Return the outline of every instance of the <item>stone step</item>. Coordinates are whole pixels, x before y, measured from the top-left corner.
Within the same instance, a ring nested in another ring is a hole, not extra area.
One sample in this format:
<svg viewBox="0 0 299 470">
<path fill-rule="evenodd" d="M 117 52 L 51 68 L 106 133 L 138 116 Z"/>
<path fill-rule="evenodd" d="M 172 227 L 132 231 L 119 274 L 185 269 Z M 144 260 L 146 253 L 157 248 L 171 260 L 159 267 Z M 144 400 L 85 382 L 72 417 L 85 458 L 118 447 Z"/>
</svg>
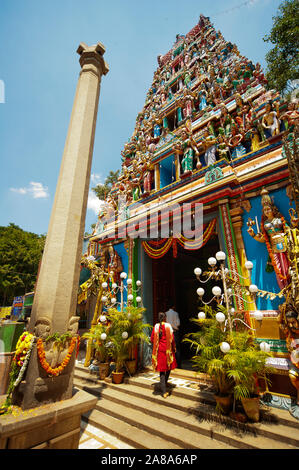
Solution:
<svg viewBox="0 0 299 470">
<path fill-rule="evenodd" d="M 145 431 L 137 428 L 122 420 L 109 415 L 106 411 L 100 411 L 97 409 L 93 409 L 92 411 L 82 416 L 82 420 L 118 438 L 125 442 L 135 449 L 182 449 L 177 445 Z"/>
<path fill-rule="evenodd" d="M 231 449 L 235 447 L 225 442 L 220 442 L 216 439 L 201 434 L 191 429 L 185 427 L 182 433 L 181 421 L 182 417 L 176 421 L 172 415 L 166 421 L 165 416 L 165 411 L 159 413 L 159 409 L 162 405 L 156 406 L 154 411 L 148 409 L 148 406 L 138 398 L 138 405 L 134 399 L 132 406 L 128 406 L 127 398 L 122 401 L 117 397 L 118 391 L 109 389 L 102 391 L 101 398 L 99 399 L 95 408 L 90 414 L 83 415 L 83 419 L 96 426 L 96 419 L 91 420 L 90 416 L 98 416 L 95 411 L 101 412 L 101 421 L 97 421 L 100 428 L 104 424 L 104 431 L 115 434 L 116 429 L 118 437 L 124 440 L 136 448 L 159 449 Z M 110 427 L 111 423 L 111 418 L 121 423 L 122 429 L 120 431 L 120 425 L 113 420 L 114 427 Z M 130 425 L 129 432 L 124 432 L 125 427 Z M 187 420 L 185 414 L 183 419 Z"/>
<path fill-rule="evenodd" d="M 195 385 L 196 388 L 178 387 L 177 386 L 173 388 L 172 393 L 175 396 L 184 398 L 188 398 L 195 401 L 215 405 L 215 401 L 214 397 L 212 393 L 201 389 L 202 387 L 199 388 L 199 385 Z M 124 383 L 128 384 L 132 384 L 142 389 L 146 389 L 153 390 L 153 388 L 158 388 L 159 380 L 152 377 L 152 375 L 146 372 L 130 377 L 124 377 Z M 80 365 L 75 367 L 75 377 L 81 378 L 92 383 L 97 383 L 101 382 L 96 376 L 89 373 L 87 368 Z M 109 378 L 105 379 L 105 384 L 113 381 Z"/>
<path fill-rule="evenodd" d="M 213 393 L 210 391 L 201 390 L 207 386 L 204 383 L 203 388 L 200 383 L 198 388 L 189 388 L 177 386 L 172 389 L 171 394 L 176 397 L 193 401 L 194 403 L 190 403 L 189 406 L 194 406 L 196 402 L 199 411 L 204 410 L 203 417 L 206 413 L 206 405 L 210 405 L 215 408 L 215 401 Z M 299 429 L 299 421 L 290 414 L 287 410 L 271 407 L 263 406 L 262 410 L 262 414 L 265 421 L 269 421 L 276 424 L 281 424 L 288 427 L 293 428 L 293 432 Z M 125 376 L 125 383 L 133 385 L 140 388 L 139 392 L 143 395 L 144 393 L 144 389 L 150 390 L 152 395 L 153 390 L 159 390 L 158 385 L 160 380 L 152 377 L 153 374 L 148 370 L 144 373 L 140 373 L 130 378 Z M 80 364 L 75 369 L 75 376 L 84 379 L 88 382 L 93 383 L 112 383 L 111 379 L 106 379 L 105 382 L 100 380 L 93 375 L 90 374 L 87 368 Z M 205 404 L 204 408 L 199 406 L 200 403 Z M 212 413 L 212 408 L 209 408 L 209 414 Z M 137 393 L 137 389 L 134 389 L 134 394 Z M 130 389 L 128 389 L 128 393 L 131 394 Z M 158 399 L 158 394 L 154 399 Z M 224 417 L 222 420 L 228 420 Z"/>
<path fill-rule="evenodd" d="M 130 424 L 147 431 L 156 430 L 163 439 L 167 436 L 166 432 L 171 428 L 171 434 L 168 438 L 184 448 L 194 448 L 189 442 L 195 443 L 195 448 L 219 448 L 224 445 L 233 448 L 286 448 L 290 449 L 299 447 L 299 440 L 294 437 L 294 430 L 280 424 L 276 424 L 273 430 L 273 422 L 267 424 L 261 423 L 238 426 L 232 429 L 227 426 L 233 422 L 227 418 L 222 423 L 211 419 L 215 413 L 215 408 L 207 405 L 198 404 L 187 398 L 180 398 L 170 395 L 166 400 L 159 395 L 154 396 L 151 390 L 144 388 L 141 394 L 139 388 L 131 384 L 107 384 L 103 382 L 99 384 L 86 384 L 86 381 L 77 379 L 76 386 L 100 397 L 95 408 L 117 418 L 122 419 Z M 246 434 L 246 440 L 235 433 L 240 431 L 240 427 Z M 189 439 L 186 443 L 185 433 L 189 433 Z M 181 435 L 184 435 L 184 440 L 182 441 Z"/>
</svg>

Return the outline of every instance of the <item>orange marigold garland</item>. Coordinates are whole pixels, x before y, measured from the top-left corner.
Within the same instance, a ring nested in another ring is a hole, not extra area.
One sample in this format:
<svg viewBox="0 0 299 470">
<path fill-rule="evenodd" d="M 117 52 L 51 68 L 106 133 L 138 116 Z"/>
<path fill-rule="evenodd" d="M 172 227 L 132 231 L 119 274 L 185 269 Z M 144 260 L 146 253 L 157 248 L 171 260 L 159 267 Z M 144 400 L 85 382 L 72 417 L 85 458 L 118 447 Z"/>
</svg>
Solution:
<svg viewBox="0 0 299 470">
<path fill-rule="evenodd" d="M 64 369 L 68 364 L 71 358 L 71 357 L 77 343 L 77 353 L 78 355 L 79 341 L 78 337 L 74 337 L 71 339 L 71 343 L 66 356 L 62 362 L 58 367 L 52 368 L 46 360 L 44 347 L 42 339 L 40 337 L 37 341 L 37 350 L 40 363 L 44 370 L 50 375 L 58 376 Z"/>
</svg>

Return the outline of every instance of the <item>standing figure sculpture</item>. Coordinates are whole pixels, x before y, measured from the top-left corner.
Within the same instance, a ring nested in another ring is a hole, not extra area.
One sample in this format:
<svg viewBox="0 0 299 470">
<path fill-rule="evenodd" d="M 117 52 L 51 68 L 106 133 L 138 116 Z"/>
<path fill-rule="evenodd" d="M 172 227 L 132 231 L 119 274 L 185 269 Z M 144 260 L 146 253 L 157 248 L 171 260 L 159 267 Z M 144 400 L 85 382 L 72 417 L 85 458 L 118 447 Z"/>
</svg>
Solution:
<svg viewBox="0 0 299 470">
<path fill-rule="evenodd" d="M 285 288 L 290 282 L 289 268 L 290 264 L 286 247 L 284 235 L 287 229 L 287 225 L 284 218 L 275 206 L 272 201 L 267 190 L 263 189 L 261 192 L 263 209 L 261 223 L 261 230 L 256 235 L 252 227 L 247 230 L 250 235 L 256 240 L 263 243 L 266 243 L 267 248 L 273 267 L 275 271 L 278 285 L 280 289 Z"/>
<path fill-rule="evenodd" d="M 262 125 L 265 131 L 267 139 L 268 138 L 274 136 L 278 134 L 279 134 L 279 121 L 278 117 L 279 113 L 279 105 L 280 104 L 276 103 L 276 112 L 273 108 L 273 104 L 269 101 L 266 105 L 265 110 L 266 111 L 262 119 Z"/>
<path fill-rule="evenodd" d="M 202 144 L 205 150 L 204 158 L 207 166 L 213 165 L 216 161 L 216 146 L 217 140 L 214 134 L 211 133 L 207 127 L 204 131 L 203 140 Z"/>
<path fill-rule="evenodd" d="M 182 163 L 181 161 L 183 173 L 186 177 L 186 175 L 193 171 L 194 153 L 198 158 L 199 154 L 196 143 L 193 138 L 191 133 L 185 127 L 181 133 L 181 138 L 178 147 L 175 147 L 175 151 L 178 153 L 183 153 Z M 198 162 L 197 164 L 199 164 L 199 160 Z"/>
</svg>

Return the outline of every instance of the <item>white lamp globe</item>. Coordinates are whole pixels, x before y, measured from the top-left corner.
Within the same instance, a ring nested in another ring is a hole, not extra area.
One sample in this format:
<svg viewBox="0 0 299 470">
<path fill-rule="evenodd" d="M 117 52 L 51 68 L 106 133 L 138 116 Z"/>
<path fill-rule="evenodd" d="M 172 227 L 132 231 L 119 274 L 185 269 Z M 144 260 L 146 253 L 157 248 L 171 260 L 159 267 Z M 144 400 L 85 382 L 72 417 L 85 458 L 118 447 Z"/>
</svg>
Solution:
<svg viewBox="0 0 299 470">
<path fill-rule="evenodd" d="M 227 353 L 230 349 L 230 347 L 229 343 L 225 342 L 223 342 L 220 344 L 220 348 L 223 353 Z"/>
<path fill-rule="evenodd" d="M 225 274 L 228 274 L 229 273 L 229 269 L 227 268 L 224 269 Z"/>
<path fill-rule="evenodd" d="M 202 311 L 198 313 L 198 319 L 201 320 L 205 319 L 206 317 L 205 312 Z"/>
<path fill-rule="evenodd" d="M 139 296 L 136 297 L 136 302 L 139 303 L 142 301 L 142 298 Z"/>
<path fill-rule="evenodd" d="M 102 296 L 102 302 L 106 303 L 105 302 L 107 301 L 107 297 L 106 296 Z"/>
<path fill-rule="evenodd" d="M 216 295 L 216 297 L 221 295 L 221 291 L 222 292 L 220 287 L 216 286 L 215 286 L 212 288 L 212 292 L 215 297 Z"/>
<path fill-rule="evenodd" d="M 111 298 L 111 303 L 114 304 L 115 304 L 117 300 L 115 299 L 117 298 Z"/>
<path fill-rule="evenodd" d="M 230 313 L 233 314 L 235 313 L 235 309 L 233 306 L 230 310 Z"/>
<path fill-rule="evenodd" d="M 260 345 L 260 347 L 261 351 L 266 352 L 270 352 L 270 347 L 269 343 L 265 342 L 261 342 Z"/>
<path fill-rule="evenodd" d="M 258 310 L 259 311 L 255 311 L 254 314 L 254 318 L 257 320 L 261 321 L 263 318 L 263 312 L 262 312 Z"/>
<path fill-rule="evenodd" d="M 216 253 L 216 259 L 219 261 L 224 261 L 226 258 L 226 254 L 222 251 L 220 251 Z"/>
<path fill-rule="evenodd" d="M 127 285 L 132 285 L 132 279 L 128 278 L 127 281 Z"/>
<path fill-rule="evenodd" d="M 216 316 L 216 320 L 220 323 L 224 322 L 225 320 L 225 315 L 221 312 L 217 312 Z"/>
<path fill-rule="evenodd" d="M 215 266 L 217 262 L 216 258 L 212 257 L 211 256 L 208 260 L 208 264 L 211 266 Z"/>
<path fill-rule="evenodd" d="M 200 276 L 202 272 L 201 268 L 197 267 L 194 269 L 194 273 L 196 276 Z"/>
<path fill-rule="evenodd" d="M 125 339 L 129 338 L 128 337 L 128 332 L 124 331 L 122 334 L 122 338 Z"/>
<path fill-rule="evenodd" d="M 105 315 L 101 315 L 100 318 L 100 322 L 106 322 L 106 316 Z"/>
<path fill-rule="evenodd" d="M 258 287 L 256 285 L 252 284 L 249 286 L 249 291 L 252 293 L 256 293 L 258 291 Z"/>
<path fill-rule="evenodd" d="M 113 289 L 116 289 L 117 288 L 117 284 L 115 283 L 113 283 L 112 286 Z"/>
<path fill-rule="evenodd" d="M 136 281 L 136 286 L 139 287 L 142 285 L 142 282 L 139 280 Z"/>
<path fill-rule="evenodd" d="M 105 341 L 107 337 L 106 333 L 102 333 L 100 337 L 101 337 L 101 340 Z"/>
<path fill-rule="evenodd" d="M 201 288 L 198 288 L 196 292 L 197 292 L 197 293 L 201 298 L 203 296 L 205 291 L 204 290 L 204 289 L 200 287 Z"/>
<path fill-rule="evenodd" d="M 253 263 L 251 261 L 247 260 L 245 263 L 245 265 L 246 269 L 247 269 L 249 270 L 253 268 Z"/>
<path fill-rule="evenodd" d="M 132 294 L 128 294 L 128 300 L 131 301 L 133 300 L 133 295 Z"/>
<path fill-rule="evenodd" d="M 120 274 L 121 279 L 126 279 L 127 277 L 127 273 L 123 272 Z"/>
<path fill-rule="evenodd" d="M 107 288 L 108 285 L 107 282 L 103 282 L 102 285 L 103 288 Z"/>
<path fill-rule="evenodd" d="M 232 294 L 232 289 L 230 288 L 227 289 L 227 294 L 230 295 Z"/>
</svg>

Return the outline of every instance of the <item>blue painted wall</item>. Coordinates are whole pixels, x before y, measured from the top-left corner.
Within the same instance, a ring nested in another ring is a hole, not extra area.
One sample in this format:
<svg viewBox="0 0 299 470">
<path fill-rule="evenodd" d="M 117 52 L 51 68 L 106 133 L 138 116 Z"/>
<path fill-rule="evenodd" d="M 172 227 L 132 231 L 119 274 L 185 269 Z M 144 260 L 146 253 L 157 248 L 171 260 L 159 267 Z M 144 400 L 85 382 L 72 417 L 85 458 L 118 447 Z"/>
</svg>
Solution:
<svg viewBox="0 0 299 470">
<path fill-rule="evenodd" d="M 250 199 L 251 209 L 249 213 L 244 210 L 243 217 L 243 221 L 242 234 L 246 251 L 247 259 L 253 262 L 254 266 L 252 271 L 252 275 L 251 279 L 252 283 L 257 285 L 259 289 L 278 293 L 280 290 L 277 283 L 275 271 L 269 273 L 266 271 L 266 267 L 268 258 L 268 251 L 265 243 L 261 243 L 253 239 L 247 232 L 247 222 L 249 217 L 255 221 L 255 216 L 257 216 L 259 227 L 261 227 L 261 220 L 262 212 L 261 197 L 259 196 Z M 289 213 L 290 203 L 289 199 L 286 194 L 286 189 L 282 188 L 268 193 L 274 198 L 274 203 L 285 219 L 288 224 L 290 221 Z M 279 304 L 283 303 L 284 299 L 275 299 L 273 302 L 268 299 L 257 297 L 256 305 L 258 309 L 267 310 L 277 309 Z M 256 233 L 257 231 L 256 226 L 253 227 Z"/>
<path fill-rule="evenodd" d="M 160 188 L 167 186 L 172 183 L 175 179 L 175 172 L 174 155 L 170 155 L 170 156 L 161 161 L 159 165 L 160 165 Z"/>
</svg>

